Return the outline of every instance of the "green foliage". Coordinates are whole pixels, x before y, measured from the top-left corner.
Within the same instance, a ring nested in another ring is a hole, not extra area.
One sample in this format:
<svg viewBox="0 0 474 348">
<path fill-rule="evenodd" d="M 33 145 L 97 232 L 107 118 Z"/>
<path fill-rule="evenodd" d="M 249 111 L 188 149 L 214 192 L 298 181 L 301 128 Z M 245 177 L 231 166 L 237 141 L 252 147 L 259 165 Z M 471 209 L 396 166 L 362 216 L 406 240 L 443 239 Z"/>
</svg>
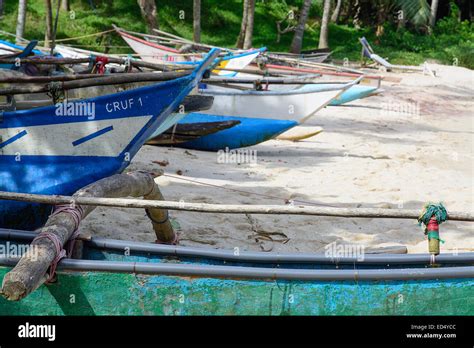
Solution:
<svg viewBox="0 0 474 348">
<path fill-rule="evenodd" d="M 403 11 L 405 19 L 411 23 L 415 25 L 415 27 L 419 27 L 428 24 L 430 16 L 430 7 L 427 0 L 395 0 L 395 6 L 399 8 Z"/>
<path fill-rule="evenodd" d="M 394 64 L 418 65 L 428 59 L 434 59 L 447 64 L 456 63 L 474 69 L 474 30 L 472 22 L 459 22 L 459 9 L 452 3 L 449 17 L 439 20 L 434 29 L 432 35 L 426 35 L 410 27 L 398 29 L 392 20 L 384 24 L 384 34 L 377 39 L 373 25 L 368 24 L 360 29 L 355 28 L 350 20 L 345 24 L 330 24 L 329 33 L 329 43 L 335 59 L 359 60 L 361 47 L 357 39 L 365 35 L 379 55 L 386 57 Z M 111 29 L 112 24 L 137 32 L 146 32 L 146 25 L 142 18 L 136 0 L 94 0 L 97 9 L 92 9 L 87 0 L 70 0 L 70 5 L 75 14 L 74 20 L 66 11 L 61 11 L 59 21 L 57 39 L 82 36 Z M 202 41 L 219 46 L 233 47 L 239 32 L 242 14 L 242 0 L 202 0 Z M 284 19 L 289 10 L 299 10 L 304 0 L 257 0 L 256 5 L 254 38 L 253 43 L 255 47 L 266 46 L 273 51 L 288 51 L 293 37 L 292 31 L 282 35 L 280 43 L 276 42 L 276 21 Z M 159 20 L 161 29 L 192 39 L 192 0 L 156 0 L 159 7 Z M 98 37 L 87 37 L 67 42 L 90 50 L 123 53 L 131 52 L 123 40 L 114 33 Z M 29 0 L 25 36 L 29 39 L 44 40 L 45 25 L 44 0 Z M 303 49 L 312 49 L 318 46 L 320 21 L 322 12 L 322 0 L 313 0 L 303 42 Z M 4 17 L 0 20 L 0 29 L 14 33 L 16 25 L 18 0 L 6 0 Z M 396 2 L 398 6 L 412 6 L 414 10 L 410 14 L 416 17 L 424 0 L 382 0 Z M 10 40 L 10 37 L 0 35 L 0 38 Z M 184 19 L 180 17 L 180 11 L 184 11 Z M 426 14 L 426 7 L 422 12 Z"/>
</svg>

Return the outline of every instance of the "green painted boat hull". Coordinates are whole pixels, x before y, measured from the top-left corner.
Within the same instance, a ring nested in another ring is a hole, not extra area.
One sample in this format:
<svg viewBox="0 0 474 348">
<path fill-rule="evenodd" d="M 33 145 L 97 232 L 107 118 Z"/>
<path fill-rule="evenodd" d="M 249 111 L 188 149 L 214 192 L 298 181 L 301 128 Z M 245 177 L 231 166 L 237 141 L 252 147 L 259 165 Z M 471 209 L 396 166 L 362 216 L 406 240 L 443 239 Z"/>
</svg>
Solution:
<svg viewBox="0 0 474 348">
<path fill-rule="evenodd" d="M 26 298 L 18 302 L 10 302 L 0 297 L 0 315 L 472 315 L 474 311 L 474 279 L 421 280 L 417 281 L 335 281 L 331 282 L 243 280 L 152 275 L 98 272 L 74 272 L 68 271 L 59 273 L 57 283 L 42 286 Z M 0 266 L 0 280 L 10 268 Z"/>
</svg>

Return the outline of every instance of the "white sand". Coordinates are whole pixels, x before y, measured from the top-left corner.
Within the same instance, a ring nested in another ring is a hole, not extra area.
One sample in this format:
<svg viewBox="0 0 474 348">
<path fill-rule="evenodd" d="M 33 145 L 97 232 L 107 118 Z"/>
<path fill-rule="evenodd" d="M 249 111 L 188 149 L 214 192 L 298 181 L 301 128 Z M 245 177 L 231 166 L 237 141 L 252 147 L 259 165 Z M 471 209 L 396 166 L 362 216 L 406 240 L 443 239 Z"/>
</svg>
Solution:
<svg viewBox="0 0 474 348">
<path fill-rule="evenodd" d="M 156 180 L 168 200 L 192 202 L 242 204 L 283 204 L 286 199 L 303 200 L 336 206 L 422 209 L 424 202 L 441 200 L 449 210 L 473 211 L 473 160 L 474 72 L 464 68 L 435 65 L 438 73 L 437 79 L 417 73 L 386 74 L 403 78 L 400 83 L 382 82 L 384 92 L 380 95 L 353 102 L 346 106 L 325 108 L 307 125 L 324 127 L 323 133 L 305 141 L 296 142 L 272 140 L 248 149 L 257 150 L 257 164 L 218 164 L 216 153 L 161 147 L 143 146 L 128 170 L 155 170 L 162 167 L 151 162 L 169 160 L 169 165 L 164 168 L 166 173 L 175 175 L 179 169 L 183 173 L 182 177 L 234 189 L 281 197 L 281 199 L 263 197 L 252 194 L 234 192 L 221 188 L 205 186 L 168 177 L 161 177 Z M 178 228 L 182 245 L 231 249 L 256 250 L 322 252 L 326 244 L 333 242 L 362 244 L 366 247 L 407 245 L 409 252 L 427 252 L 427 243 L 423 232 L 414 220 L 333 218 L 266 215 L 237 215 L 192 213 L 175 211 L 170 213 Z M 155 240 L 151 225 L 143 210 L 99 208 L 84 221 L 81 232 L 103 237 L 151 242 Z M 473 223 L 448 222 L 441 224 L 441 238 L 447 241 L 442 246 L 443 251 L 474 251 Z M 400 105 L 419 106 L 419 114 L 401 114 L 392 109 Z M 269 235 L 274 241 L 262 239 Z"/>
</svg>

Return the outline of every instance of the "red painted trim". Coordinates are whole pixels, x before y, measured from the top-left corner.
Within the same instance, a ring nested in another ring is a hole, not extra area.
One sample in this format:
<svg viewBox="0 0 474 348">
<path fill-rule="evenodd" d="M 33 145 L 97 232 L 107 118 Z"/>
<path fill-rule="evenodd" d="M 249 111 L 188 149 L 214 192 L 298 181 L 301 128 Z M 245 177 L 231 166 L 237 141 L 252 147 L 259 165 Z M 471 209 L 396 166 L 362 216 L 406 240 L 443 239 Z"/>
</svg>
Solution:
<svg viewBox="0 0 474 348">
<path fill-rule="evenodd" d="M 276 65 L 272 64 L 266 64 L 265 66 L 269 68 L 283 70 L 312 73 L 319 73 L 325 75 L 343 76 L 350 77 L 359 77 L 363 75 L 352 73 L 340 72 L 336 72 L 321 70 L 305 68 L 297 68 L 293 67 Z M 370 75 L 364 75 L 365 78 L 372 79 L 383 79 L 383 77 L 382 76 Z"/>
<path fill-rule="evenodd" d="M 147 41 L 136 37 L 124 32 L 119 31 L 119 34 L 126 37 L 146 45 L 159 49 L 173 53 L 179 53 L 179 51 L 175 49 L 171 48 Z"/>
</svg>

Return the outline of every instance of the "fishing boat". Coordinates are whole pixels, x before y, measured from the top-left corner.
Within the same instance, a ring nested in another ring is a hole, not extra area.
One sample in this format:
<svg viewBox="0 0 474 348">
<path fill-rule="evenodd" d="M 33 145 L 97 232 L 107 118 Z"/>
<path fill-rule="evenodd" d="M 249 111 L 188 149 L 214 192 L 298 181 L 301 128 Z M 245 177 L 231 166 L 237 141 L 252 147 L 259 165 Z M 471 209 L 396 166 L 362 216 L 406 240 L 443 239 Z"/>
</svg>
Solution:
<svg viewBox="0 0 474 348">
<path fill-rule="evenodd" d="M 474 253 L 442 254 L 433 259 L 431 254 L 366 254 L 362 257 L 331 257 L 325 254 L 307 253 L 241 252 L 237 256 L 233 250 L 219 250 L 97 238 L 83 240 L 80 259 L 64 259 L 59 263 L 56 283 L 41 286 L 24 299 L 14 302 L 0 298 L 0 312 L 4 315 L 242 315 L 471 315 L 474 311 Z M 26 245 L 37 235 L 29 232 L 0 229 L 0 246 L 17 250 Z M 0 276 L 2 279 L 18 259 L 4 256 L 0 260 Z M 75 302 L 70 301 L 71 294 L 75 294 Z"/>
<path fill-rule="evenodd" d="M 285 52 L 269 52 L 268 57 L 270 61 L 274 61 L 278 63 L 282 63 L 278 58 L 282 57 L 287 58 L 292 58 L 315 63 L 321 63 L 327 60 L 332 52 L 328 47 L 324 49 L 318 49 L 302 51 L 300 54 L 297 54 Z"/>
<path fill-rule="evenodd" d="M 0 126 L 0 190 L 13 192 L 55 194 L 72 194 L 79 189 L 102 178 L 121 172 L 126 168 L 139 149 L 153 133 L 158 134 L 170 128 L 181 118 L 180 114 L 172 113 L 197 84 L 208 67 L 220 52 L 213 49 L 197 68 L 188 75 L 160 83 L 112 94 L 49 106 L 35 108 L 28 110 L 10 111 L 4 106 Z M 51 206 L 7 201 L 0 201 L 0 227 L 14 226 L 18 228 L 33 229 L 42 225 L 51 212 Z"/>
<path fill-rule="evenodd" d="M 166 131 L 156 136 L 152 136 L 146 143 L 148 145 L 175 146 L 176 145 L 188 142 L 231 128 L 239 124 L 241 122 L 237 120 L 222 120 L 224 121 L 207 122 L 185 123 L 179 122 Z"/>
<path fill-rule="evenodd" d="M 215 88 L 209 89 L 206 85 L 200 84 L 200 94 L 215 97 L 213 105 L 207 113 L 214 115 L 239 116 L 254 118 L 265 118 L 281 120 L 291 120 L 300 123 L 304 122 L 316 114 L 316 112 L 326 106 L 332 101 L 360 81 L 362 77 L 359 78 L 351 82 L 322 88 L 315 84 L 309 84 L 300 90 L 292 88 L 284 90 L 271 90 L 267 91 L 247 90 L 238 90 L 227 88 Z"/>
<path fill-rule="evenodd" d="M 145 61 L 153 63 L 159 63 L 168 62 L 178 64 L 194 64 L 202 59 L 202 53 L 183 55 L 179 50 L 137 37 L 128 32 L 123 29 L 114 26 L 117 32 L 132 49 L 136 53 Z M 243 69 L 249 64 L 267 48 L 264 47 L 259 49 L 246 50 L 231 52 L 224 56 L 216 59 L 217 67 L 213 72 L 222 76 L 234 76 L 238 73 L 222 69 Z"/>
<path fill-rule="evenodd" d="M 297 125 L 297 122 L 290 120 L 280 120 L 261 118 L 222 116 L 200 113 L 189 113 L 178 123 L 181 125 L 190 124 L 197 124 L 205 122 L 238 122 L 238 124 L 230 128 L 218 131 L 212 134 L 206 135 L 193 140 L 177 144 L 178 147 L 207 151 L 215 151 L 245 147 L 255 145 L 273 138 L 293 127 Z"/>
<path fill-rule="evenodd" d="M 7 41 L 0 40 L 0 58 L 19 58 L 19 59 L 27 57 L 31 55 L 44 55 L 44 53 L 34 48 L 38 42 L 34 40 L 28 43 L 27 46 L 23 46 L 11 43 Z M 0 64 L 0 69 L 7 69 L 18 70 L 19 67 L 14 64 Z"/>
</svg>

